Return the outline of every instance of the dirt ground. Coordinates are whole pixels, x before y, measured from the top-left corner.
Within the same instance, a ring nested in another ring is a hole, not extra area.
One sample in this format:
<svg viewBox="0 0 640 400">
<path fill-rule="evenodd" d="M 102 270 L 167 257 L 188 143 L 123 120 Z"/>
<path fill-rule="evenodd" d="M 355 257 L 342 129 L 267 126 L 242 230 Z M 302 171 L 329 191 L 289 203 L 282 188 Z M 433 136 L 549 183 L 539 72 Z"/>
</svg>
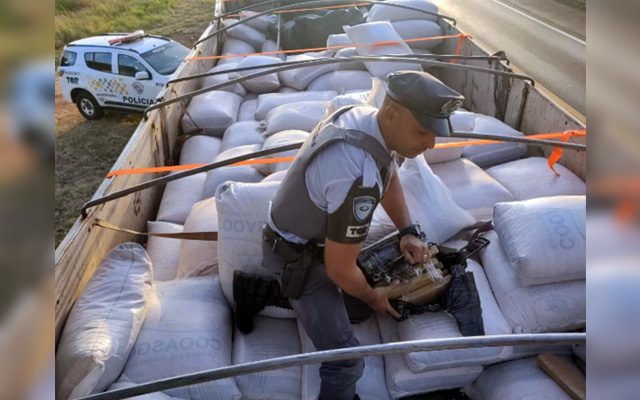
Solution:
<svg viewBox="0 0 640 400">
<path fill-rule="evenodd" d="M 74 104 L 65 101 L 62 97 L 59 82 L 56 80 L 55 95 L 56 114 L 55 119 L 56 149 L 55 172 L 56 176 L 55 189 L 56 204 L 55 209 L 56 247 L 78 217 L 81 206 L 89 200 L 125 146 L 141 119 L 142 113 L 106 112 L 103 119 L 96 121 L 88 121 L 82 117 Z M 171 20 L 148 32 L 169 37 L 190 48 L 206 27 L 213 13 L 213 1 L 197 0 L 185 0 L 177 7 Z"/>
</svg>

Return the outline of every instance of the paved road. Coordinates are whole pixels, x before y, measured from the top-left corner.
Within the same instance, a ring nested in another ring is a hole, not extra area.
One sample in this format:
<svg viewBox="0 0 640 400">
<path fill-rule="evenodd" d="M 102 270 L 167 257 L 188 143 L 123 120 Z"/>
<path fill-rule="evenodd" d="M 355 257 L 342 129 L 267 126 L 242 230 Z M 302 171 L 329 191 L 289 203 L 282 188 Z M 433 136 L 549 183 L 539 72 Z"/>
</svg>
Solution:
<svg viewBox="0 0 640 400">
<path fill-rule="evenodd" d="M 586 70 L 585 11 L 571 7 L 558 0 L 430 0 L 439 6 L 441 13 L 456 18 L 461 29 L 470 34 L 484 46 L 493 51 L 504 50 L 515 66 L 534 78 L 539 83 L 584 115 L 586 107 Z"/>
</svg>

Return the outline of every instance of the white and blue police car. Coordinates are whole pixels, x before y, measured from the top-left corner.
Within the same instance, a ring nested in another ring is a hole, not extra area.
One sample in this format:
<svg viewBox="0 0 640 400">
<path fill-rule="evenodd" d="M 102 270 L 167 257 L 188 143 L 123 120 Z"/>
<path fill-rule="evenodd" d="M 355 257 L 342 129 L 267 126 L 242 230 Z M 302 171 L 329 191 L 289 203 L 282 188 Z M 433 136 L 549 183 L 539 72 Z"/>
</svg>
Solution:
<svg viewBox="0 0 640 400">
<path fill-rule="evenodd" d="M 81 39 L 65 45 L 60 61 L 57 74 L 60 80 L 63 97 L 68 101 L 74 102 L 83 116 L 91 121 L 102 117 L 105 109 L 117 109 L 131 111 L 141 111 L 156 102 L 158 94 L 189 53 L 189 49 L 173 40 L 159 36 L 147 35 L 141 30 L 131 33 L 113 33 Z"/>
</svg>

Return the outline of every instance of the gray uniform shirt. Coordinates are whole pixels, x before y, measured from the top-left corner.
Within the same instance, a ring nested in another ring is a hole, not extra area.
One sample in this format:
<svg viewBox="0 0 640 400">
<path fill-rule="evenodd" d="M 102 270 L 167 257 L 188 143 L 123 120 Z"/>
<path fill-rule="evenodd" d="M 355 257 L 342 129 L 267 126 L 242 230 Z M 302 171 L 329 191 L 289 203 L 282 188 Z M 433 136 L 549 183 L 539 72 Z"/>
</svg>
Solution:
<svg viewBox="0 0 640 400">
<path fill-rule="evenodd" d="M 362 186 L 371 188 L 377 184 L 381 191 L 384 186 L 383 180 L 372 156 L 362 149 L 344 142 L 339 142 L 318 153 L 307 167 L 305 174 L 306 185 L 311 199 L 316 206 L 330 214 L 334 213 L 343 203 L 355 180 L 362 176 L 363 180 Z M 378 109 L 370 106 L 358 106 L 344 113 L 334 123 L 341 128 L 358 130 L 375 138 L 383 147 L 387 149 L 377 121 L 377 115 Z M 304 243 L 304 240 L 289 232 L 283 232 L 276 227 L 270 219 L 271 212 L 269 215 L 269 225 L 285 239 L 295 243 Z"/>
</svg>

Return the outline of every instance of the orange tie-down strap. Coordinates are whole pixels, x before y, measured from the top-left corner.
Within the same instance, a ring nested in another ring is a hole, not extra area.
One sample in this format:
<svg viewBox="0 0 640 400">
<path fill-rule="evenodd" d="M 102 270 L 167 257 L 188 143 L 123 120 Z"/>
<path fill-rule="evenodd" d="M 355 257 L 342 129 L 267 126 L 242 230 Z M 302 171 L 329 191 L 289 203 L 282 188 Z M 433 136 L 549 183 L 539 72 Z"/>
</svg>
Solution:
<svg viewBox="0 0 640 400">
<path fill-rule="evenodd" d="M 190 164 L 186 165 L 180 165 L 157 167 L 140 168 L 110 171 L 105 178 L 111 178 L 115 176 L 122 175 L 168 172 L 187 170 L 204 166 L 209 164 Z M 586 130 L 575 130 L 573 131 L 528 135 L 527 138 L 544 140 L 551 139 L 560 139 L 566 142 L 571 137 L 579 137 L 586 136 Z M 501 141 L 495 140 L 471 140 L 466 141 L 443 143 L 439 143 L 435 145 L 434 149 L 446 149 L 480 145 L 487 145 L 501 143 Z M 228 167 L 252 165 L 281 163 L 293 161 L 294 156 L 286 157 L 264 158 L 251 159 L 229 165 Z M 559 160 L 559 157 L 554 163 Z"/>
<path fill-rule="evenodd" d="M 193 240 L 206 241 L 218 241 L 218 232 L 211 231 L 193 232 L 185 232 L 163 233 L 140 232 L 130 229 L 117 226 L 101 219 L 96 219 L 93 225 L 112 230 L 138 235 L 159 237 L 169 239 Z"/>
<path fill-rule="evenodd" d="M 341 45 L 337 45 L 313 48 L 282 50 L 276 50 L 264 52 L 250 53 L 233 54 L 213 56 L 201 56 L 189 57 L 185 59 L 186 61 L 207 60 L 221 59 L 239 57 L 244 57 L 256 55 L 262 55 L 285 54 L 296 53 L 315 52 L 329 50 L 337 50 L 352 47 L 361 47 L 370 46 L 379 47 L 399 44 L 400 43 L 409 43 L 423 41 L 439 40 L 444 39 L 458 38 L 459 40 L 458 48 L 456 50 L 456 54 L 459 55 L 462 49 L 461 40 L 470 37 L 469 35 L 461 33 L 459 34 L 416 38 L 400 40 L 401 41 L 381 41 L 369 43 L 354 43 Z"/>
</svg>

